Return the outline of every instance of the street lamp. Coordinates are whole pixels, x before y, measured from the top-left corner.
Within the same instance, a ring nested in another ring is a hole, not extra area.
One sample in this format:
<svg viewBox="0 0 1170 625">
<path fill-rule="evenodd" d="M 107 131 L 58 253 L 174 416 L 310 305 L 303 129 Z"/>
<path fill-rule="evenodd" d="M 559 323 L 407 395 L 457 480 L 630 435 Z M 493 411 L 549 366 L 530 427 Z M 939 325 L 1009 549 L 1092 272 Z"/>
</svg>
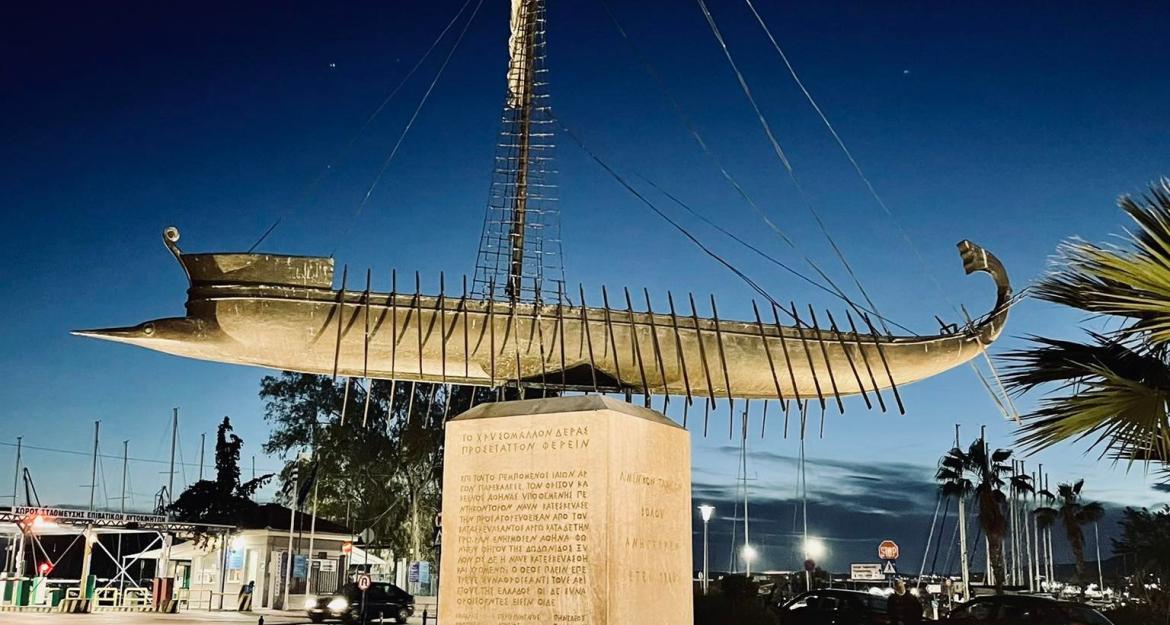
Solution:
<svg viewBox="0 0 1170 625">
<path fill-rule="evenodd" d="M 703 521 L 703 559 L 702 582 L 702 590 L 704 595 L 707 595 L 709 584 L 709 577 L 708 538 L 708 523 L 714 511 L 714 506 L 704 504 L 698 507 Z"/>
<path fill-rule="evenodd" d="M 745 575 L 750 578 L 751 574 L 751 563 L 757 557 L 757 552 L 755 548 L 749 544 L 745 543 L 741 552 L 745 565 Z"/>
<path fill-rule="evenodd" d="M 824 542 L 820 539 L 811 537 L 804 540 L 804 552 L 806 559 L 810 559 L 817 560 L 821 558 L 825 555 L 826 549 Z"/>
</svg>

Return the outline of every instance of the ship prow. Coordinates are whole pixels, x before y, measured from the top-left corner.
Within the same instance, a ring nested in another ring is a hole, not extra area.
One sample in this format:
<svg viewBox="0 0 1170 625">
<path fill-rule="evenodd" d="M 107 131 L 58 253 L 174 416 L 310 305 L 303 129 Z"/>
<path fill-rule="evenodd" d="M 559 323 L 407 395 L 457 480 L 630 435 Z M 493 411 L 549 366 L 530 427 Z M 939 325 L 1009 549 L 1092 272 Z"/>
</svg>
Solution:
<svg viewBox="0 0 1170 625">
<path fill-rule="evenodd" d="M 179 230 L 169 227 L 163 241 L 187 274 L 189 285 L 185 317 L 156 320 L 124 328 L 77 331 L 82 336 L 126 343 L 181 356 L 309 373 L 411 381 L 675 395 L 691 398 L 816 399 L 823 403 L 862 394 L 867 404 L 886 406 L 881 393 L 945 371 L 971 360 L 999 337 L 1007 318 L 1012 289 L 1006 272 L 997 257 L 967 240 L 958 244 L 966 273 L 988 272 L 997 287 L 995 306 L 981 318 L 932 336 L 888 336 L 877 331 L 867 314 L 850 311 L 839 317 L 767 303 L 750 321 L 720 320 L 711 301 L 711 314 L 701 314 L 693 299 L 678 300 L 669 295 L 667 308 L 654 311 L 648 295 L 637 308 L 626 290 L 622 308 L 585 306 L 583 291 L 576 302 L 518 302 L 470 296 L 466 291 L 426 295 L 417 290 L 381 292 L 348 289 L 345 276 L 336 290 L 333 258 L 244 253 L 187 254 L 178 249 Z"/>
</svg>

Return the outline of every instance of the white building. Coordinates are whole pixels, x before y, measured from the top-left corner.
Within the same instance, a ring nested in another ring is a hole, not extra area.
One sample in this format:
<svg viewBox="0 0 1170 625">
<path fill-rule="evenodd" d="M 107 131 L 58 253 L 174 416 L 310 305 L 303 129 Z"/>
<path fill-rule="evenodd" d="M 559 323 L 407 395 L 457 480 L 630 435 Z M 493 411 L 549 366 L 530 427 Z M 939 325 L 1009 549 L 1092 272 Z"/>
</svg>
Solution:
<svg viewBox="0 0 1170 625">
<path fill-rule="evenodd" d="M 384 559 L 353 545 L 351 553 L 345 553 L 342 548 L 353 540 L 352 532 L 339 524 L 319 518 L 314 522 L 310 515 L 298 514 L 291 537 L 293 560 L 287 607 L 285 602 L 290 546 L 290 510 L 276 504 L 266 504 L 236 532 L 222 538 L 209 538 L 202 544 L 197 541 L 188 541 L 171 546 L 167 575 L 175 578 L 175 595 L 183 607 L 191 609 L 236 609 L 241 590 L 247 584 L 254 584 L 252 608 L 299 609 L 308 595 L 333 593 L 348 581 L 351 570 L 358 568 L 370 570 L 377 579 L 393 580 L 391 565 Z M 127 560 L 135 558 L 161 560 L 162 549 L 153 549 L 142 553 L 125 556 Z"/>
</svg>

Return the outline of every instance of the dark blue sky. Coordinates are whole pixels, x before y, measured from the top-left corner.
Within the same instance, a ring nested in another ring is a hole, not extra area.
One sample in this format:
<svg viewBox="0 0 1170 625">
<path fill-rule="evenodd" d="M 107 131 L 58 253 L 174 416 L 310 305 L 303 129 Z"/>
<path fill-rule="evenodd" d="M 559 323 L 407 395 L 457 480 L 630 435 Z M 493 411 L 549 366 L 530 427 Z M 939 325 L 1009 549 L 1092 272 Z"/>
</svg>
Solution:
<svg viewBox="0 0 1170 625">
<path fill-rule="evenodd" d="M 186 284 L 159 240 L 164 225 L 179 225 L 187 251 L 246 250 L 275 218 L 283 219 L 262 250 L 329 255 L 354 268 L 374 267 L 385 288 L 390 268 L 423 272 L 425 283 L 472 270 L 503 97 L 507 2 L 486 2 L 371 200 L 355 222 L 355 209 L 449 47 L 450 37 L 349 149 L 365 119 L 423 52 L 461 3 L 408 1 L 388 3 L 137 3 L 9 7 L 0 30 L 0 168 L 6 222 L 0 231 L 1 371 L 3 441 L 80 451 L 90 448 L 93 419 L 103 420 L 103 452 L 114 454 L 126 438 L 136 458 L 163 460 L 171 406 L 182 406 L 184 459 L 193 463 L 199 435 L 230 414 L 253 452 L 267 435 L 257 394 L 259 370 L 189 361 L 68 336 L 69 329 L 127 324 L 180 313 Z M 1164 80 L 1170 9 L 1158 3 L 1044 6 L 1040 3 L 820 3 L 804 6 L 757 3 L 786 52 L 926 261 L 926 268 L 873 200 L 802 97 L 743 3 L 724 0 L 709 5 L 808 193 L 884 313 L 922 333 L 935 329 L 934 314 L 955 322 L 957 303 L 982 312 L 993 299 L 987 279 L 963 277 L 953 243 L 969 237 L 1000 255 L 1020 288 L 1039 276 L 1059 240 L 1076 235 L 1098 241 L 1124 227 L 1114 199 L 1170 172 L 1170 83 Z M 617 14 L 718 154 L 772 218 L 800 243 L 798 254 L 769 232 L 702 156 L 595 1 L 552 2 L 549 11 L 550 88 L 559 118 L 619 169 L 651 178 L 724 226 L 797 267 L 808 254 L 842 284 L 848 281 L 771 151 L 695 3 L 652 1 L 615 5 Z M 868 412 L 856 401 L 845 416 L 829 414 L 824 437 L 808 441 L 810 490 L 820 499 L 813 531 L 830 537 L 831 565 L 862 558 L 890 531 L 921 542 L 935 495 L 923 485 L 958 422 L 970 437 L 985 423 L 996 444 L 1009 444 L 1012 433 L 968 367 L 906 389 L 907 416 Z M 567 279 L 571 282 L 719 295 L 721 317 L 749 319 L 751 291 L 661 223 L 563 138 L 558 148 Z M 1167 500 L 1140 471 L 1094 463 L 1074 445 L 1043 453 L 1055 480 L 1086 476 L 1088 495 L 1123 505 Z M 751 441 L 759 510 L 791 519 L 792 465 L 763 453 L 792 457 L 797 443 L 770 426 L 767 439 Z M 840 310 L 843 306 L 681 215 L 687 225 L 780 298 Z M 33 450 L 27 456 L 44 500 L 87 500 L 88 458 Z M 736 459 L 721 412 L 708 439 L 695 436 L 696 481 L 712 501 L 734 484 Z M 1028 301 L 1015 309 L 1007 333 L 1076 333 L 1077 315 Z M 145 506 L 161 482 L 162 464 L 133 463 L 134 504 Z M 881 481 L 848 490 L 829 466 L 844 461 L 870 464 Z M 763 549 L 767 566 L 792 566 L 791 541 L 777 534 Z M 118 467 L 105 460 L 109 497 L 116 496 Z M 11 466 L 12 448 L 0 446 L 0 477 Z M 717 531 L 726 533 L 731 510 L 721 504 Z"/>
</svg>

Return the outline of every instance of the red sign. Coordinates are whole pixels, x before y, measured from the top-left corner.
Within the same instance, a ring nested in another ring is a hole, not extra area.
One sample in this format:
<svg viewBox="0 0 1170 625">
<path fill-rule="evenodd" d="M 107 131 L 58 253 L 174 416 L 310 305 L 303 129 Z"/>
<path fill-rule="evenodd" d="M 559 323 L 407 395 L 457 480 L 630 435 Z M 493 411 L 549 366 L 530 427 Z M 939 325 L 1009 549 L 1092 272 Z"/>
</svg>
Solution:
<svg viewBox="0 0 1170 625">
<path fill-rule="evenodd" d="M 341 551 L 346 554 L 352 553 L 353 543 L 348 541 L 342 543 L 341 547 Z"/>
<path fill-rule="evenodd" d="M 811 572 L 815 571 L 815 566 L 816 568 L 815 562 L 811 559 L 806 559 L 803 564 L 805 571 Z"/>
<path fill-rule="evenodd" d="M 371 576 L 364 574 L 358 577 L 357 582 L 358 589 L 364 592 L 371 586 Z"/>
<path fill-rule="evenodd" d="M 881 560 L 897 560 L 900 554 L 899 546 L 891 540 L 883 540 L 878 547 L 878 555 Z"/>
</svg>

